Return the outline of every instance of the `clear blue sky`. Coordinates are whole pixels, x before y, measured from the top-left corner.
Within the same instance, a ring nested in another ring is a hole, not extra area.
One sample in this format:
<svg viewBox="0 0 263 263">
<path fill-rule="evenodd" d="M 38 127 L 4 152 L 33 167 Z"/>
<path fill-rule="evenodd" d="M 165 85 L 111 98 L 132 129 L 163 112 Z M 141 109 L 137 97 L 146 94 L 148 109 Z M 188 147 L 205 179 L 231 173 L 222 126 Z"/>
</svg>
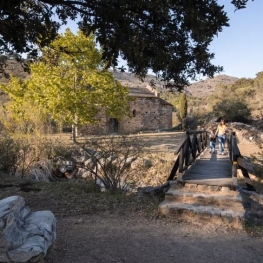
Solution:
<svg viewBox="0 0 263 263">
<path fill-rule="evenodd" d="M 218 0 L 219 4 L 224 6 L 230 20 L 229 21 L 230 26 L 223 29 L 213 41 L 210 46 L 210 50 L 215 54 L 214 64 L 224 66 L 224 74 L 240 78 L 242 77 L 249 78 L 254 78 L 256 73 L 263 71 L 263 0 L 259 0 L 249 1 L 246 9 L 239 10 L 234 12 L 235 9 L 230 0 Z"/>
<path fill-rule="evenodd" d="M 245 77 L 246 78 L 254 78 L 256 73 L 263 71 L 263 0 L 248 1 L 247 8 L 234 12 L 235 9 L 230 0 L 218 0 L 218 3 L 225 6 L 224 9 L 228 14 L 230 26 L 223 28 L 223 31 L 216 36 L 210 46 L 210 51 L 215 53 L 215 59 L 213 60 L 213 64 L 223 66 L 225 70 L 219 74 L 224 74 L 239 78 Z M 71 22 L 65 27 L 70 27 L 73 33 L 77 31 L 76 24 Z M 60 32 L 62 33 L 65 28 L 64 26 Z M 119 63 L 125 64 L 124 60 Z"/>
</svg>

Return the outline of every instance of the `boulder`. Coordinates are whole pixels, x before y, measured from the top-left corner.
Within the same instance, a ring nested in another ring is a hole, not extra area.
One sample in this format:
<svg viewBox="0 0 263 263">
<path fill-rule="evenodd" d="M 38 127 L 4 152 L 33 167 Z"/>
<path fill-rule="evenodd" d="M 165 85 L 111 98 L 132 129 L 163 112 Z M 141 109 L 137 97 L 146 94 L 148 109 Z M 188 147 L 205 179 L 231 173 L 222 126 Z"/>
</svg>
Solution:
<svg viewBox="0 0 263 263">
<path fill-rule="evenodd" d="M 26 262 L 30 260 L 30 262 L 35 262 L 43 258 L 46 254 L 48 249 L 52 244 L 56 237 L 56 220 L 52 212 L 46 211 L 31 212 L 30 208 L 25 203 L 24 199 L 19 196 L 13 196 L 0 200 L 0 262 Z"/>
</svg>

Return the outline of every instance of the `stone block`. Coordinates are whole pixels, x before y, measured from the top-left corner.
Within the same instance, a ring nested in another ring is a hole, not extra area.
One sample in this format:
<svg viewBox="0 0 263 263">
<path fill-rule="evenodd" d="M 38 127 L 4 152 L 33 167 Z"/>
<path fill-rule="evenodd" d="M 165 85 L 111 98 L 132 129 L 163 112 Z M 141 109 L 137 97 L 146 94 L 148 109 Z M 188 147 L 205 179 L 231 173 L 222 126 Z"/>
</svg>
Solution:
<svg viewBox="0 0 263 263">
<path fill-rule="evenodd" d="M 38 260 L 42 258 L 46 255 L 48 249 L 52 244 L 56 238 L 56 220 L 52 212 L 48 211 L 44 211 L 32 212 L 26 204 L 23 198 L 19 196 L 11 196 L 0 201 L 0 262 L 18 262 L 22 263 L 34 259 Z"/>
</svg>

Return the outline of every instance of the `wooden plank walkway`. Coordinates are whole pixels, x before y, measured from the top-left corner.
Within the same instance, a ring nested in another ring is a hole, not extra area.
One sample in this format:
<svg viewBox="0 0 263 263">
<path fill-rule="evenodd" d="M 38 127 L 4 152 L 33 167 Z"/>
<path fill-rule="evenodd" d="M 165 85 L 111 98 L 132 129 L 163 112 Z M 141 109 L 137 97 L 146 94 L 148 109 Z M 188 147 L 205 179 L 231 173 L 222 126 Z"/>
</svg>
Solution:
<svg viewBox="0 0 263 263">
<path fill-rule="evenodd" d="M 193 165 L 190 166 L 184 173 L 181 180 L 188 183 L 208 185 L 229 186 L 233 185 L 232 172 L 232 165 L 229 159 L 228 152 L 225 152 L 225 155 L 219 155 L 218 148 L 213 154 L 209 153 L 209 148 L 206 148 L 196 160 Z"/>
</svg>

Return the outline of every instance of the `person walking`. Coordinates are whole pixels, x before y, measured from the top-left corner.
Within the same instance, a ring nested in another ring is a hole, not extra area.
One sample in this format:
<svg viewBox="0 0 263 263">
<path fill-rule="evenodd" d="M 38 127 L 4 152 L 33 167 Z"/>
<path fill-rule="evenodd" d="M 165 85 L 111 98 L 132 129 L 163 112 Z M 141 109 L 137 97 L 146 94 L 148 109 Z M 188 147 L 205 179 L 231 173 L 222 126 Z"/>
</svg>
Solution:
<svg viewBox="0 0 263 263">
<path fill-rule="evenodd" d="M 220 124 L 218 126 L 215 134 L 218 136 L 219 152 L 219 154 L 224 155 L 224 149 L 226 137 L 227 125 L 226 127 L 225 120 L 223 119 L 221 119 Z"/>
<path fill-rule="evenodd" d="M 216 136 L 214 132 L 215 131 L 210 131 L 209 137 L 210 143 L 209 142 L 210 149 L 210 153 L 214 153 L 215 151 L 216 140 Z"/>
</svg>

